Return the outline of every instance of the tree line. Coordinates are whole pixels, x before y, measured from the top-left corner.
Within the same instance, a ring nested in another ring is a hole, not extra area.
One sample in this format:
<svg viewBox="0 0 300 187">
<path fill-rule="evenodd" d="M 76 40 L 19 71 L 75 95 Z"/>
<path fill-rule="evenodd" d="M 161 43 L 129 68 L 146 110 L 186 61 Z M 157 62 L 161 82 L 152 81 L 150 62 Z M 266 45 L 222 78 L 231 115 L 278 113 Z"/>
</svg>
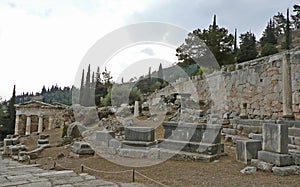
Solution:
<svg viewBox="0 0 300 187">
<path fill-rule="evenodd" d="M 229 33 L 227 29 L 223 27 L 219 27 L 217 24 L 217 19 L 215 14 L 213 22 L 207 29 L 200 30 L 199 28 L 189 33 L 183 44 L 176 49 L 176 55 L 178 58 L 178 65 L 182 67 L 187 67 L 198 62 L 203 62 L 211 59 L 209 52 L 206 49 L 206 45 L 217 61 L 220 66 L 230 64 L 239 63 L 257 58 L 274 54 L 278 52 L 278 44 L 283 49 L 290 50 L 292 40 L 291 31 L 300 29 L 300 5 L 293 5 L 293 13 L 291 16 L 288 8 L 285 14 L 279 12 L 270 19 L 265 29 L 264 30 L 261 38 L 257 41 L 255 34 L 250 31 L 240 34 L 239 39 L 240 39 L 239 46 L 237 43 L 238 39 L 237 34 L 237 28 L 234 34 Z M 278 38 L 283 35 L 286 38 L 280 44 Z M 196 75 L 198 71 L 195 71 L 188 75 Z"/>
</svg>

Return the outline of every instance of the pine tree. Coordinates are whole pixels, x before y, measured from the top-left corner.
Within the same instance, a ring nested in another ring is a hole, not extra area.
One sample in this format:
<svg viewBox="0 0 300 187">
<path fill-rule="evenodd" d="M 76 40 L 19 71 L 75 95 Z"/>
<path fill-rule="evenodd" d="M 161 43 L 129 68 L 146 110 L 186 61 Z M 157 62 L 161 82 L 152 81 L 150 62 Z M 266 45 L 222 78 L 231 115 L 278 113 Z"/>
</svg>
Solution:
<svg viewBox="0 0 300 187">
<path fill-rule="evenodd" d="M 273 21 L 274 25 L 275 35 L 277 37 L 279 36 L 285 32 L 285 28 L 287 23 L 287 20 L 281 12 L 278 12 L 277 15 L 273 16 Z"/>
<path fill-rule="evenodd" d="M 292 18 L 292 22 L 294 30 L 295 29 L 300 29 L 300 5 L 295 4 L 293 7 L 293 12 L 296 14 L 291 16 Z"/>
<path fill-rule="evenodd" d="M 261 37 L 260 42 L 261 46 L 263 46 L 267 43 L 274 45 L 278 44 L 277 43 L 277 41 L 275 33 L 274 23 L 270 18 L 270 20 L 265 30 L 264 30 L 262 38 Z"/>
<path fill-rule="evenodd" d="M 237 60 L 239 63 L 242 62 L 254 59 L 257 57 L 258 53 L 256 47 L 256 39 L 254 34 L 250 32 L 248 32 L 244 34 L 241 34 L 240 39 L 240 49 L 238 52 L 237 56 Z"/>
<path fill-rule="evenodd" d="M 214 15 L 212 26 L 211 24 L 208 29 L 202 29 L 204 30 L 198 29 L 194 30 L 193 32 L 188 34 L 187 38 L 185 39 L 185 43 L 176 49 L 176 55 L 178 58 L 179 63 L 177 64 L 182 67 L 186 67 L 195 64 L 194 59 L 201 61 L 201 59 L 208 58 L 203 61 L 207 61 L 211 60 L 211 54 L 207 51 L 206 46 L 208 47 L 220 65 L 222 65 L 234 63 L 233 47 L 234 41 L 234 36 L 228 33 L 228 30 L 225 28 L 220 28 L 217 24 L 216 15 Z M 209 64 L 213 66 L 215 64 Z M 201 41 L 198 40 L 201 39 Z"/>
</svg>

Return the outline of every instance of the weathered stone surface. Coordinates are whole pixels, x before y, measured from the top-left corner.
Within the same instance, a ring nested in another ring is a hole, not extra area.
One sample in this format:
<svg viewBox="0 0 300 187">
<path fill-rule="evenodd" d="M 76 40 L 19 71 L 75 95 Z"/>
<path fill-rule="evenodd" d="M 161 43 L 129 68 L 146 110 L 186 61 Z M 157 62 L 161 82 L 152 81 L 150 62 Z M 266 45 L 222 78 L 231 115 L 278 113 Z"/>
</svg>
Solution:
<svg viewBox="0 0 300 187">
<path fill-rule="evenodd" d="M 119 155 L 123 157 L 136 158 L 147 158 L 147 156 L 149 152 L 149 150 L 133 149 L 122 149 L 119 151 Z"/>
<path fill-rule="evenodd" d="M 288 127 L 287 125 L 277 124 L 269 124 L 265 123 L 267 124 L 263 124 L 263 145 L 262 147 L 264 151 L 268 151 L 272 152 L 285 154 L 288 153 Z"/>
<path fill-rule="evenodd" d="M 258 158 L 259 160 L 273 164 L 275 164 L 277 166 L 286 166 L 291 165 L 293 164 L 293 160 L 291 155 L 287 154 L 282 154 L 276 153 L 265 151 L 259 151 L 258 154 Z"/>
<path fill-rule="evenodd" d="M 130 141 L 142 141 L 149 142 L 154 141 L 154 128 L 148 127 L 126 127 L 125 130 L 125 140 Z"/>
<path fill-rule="evenodd" d="M 75 141 L 71 147 L 71 151 L 77 154 L 82 155 L 93 155 L 95 151 L 91 148 L 89 144 L 85 142 L 79 142 L 77 141 L 76 143 Z"/>
<path fill-rule="evenodd" d="M 294 137 L 294 144 L 300 146 L 300 137 Z"/>
<path fill-rule="evenodd" d="M 251 165 L 259 169 L 264 171 L 268 171 L 271 172 L 274 165 L 275 164 L 266 163 L 268 162 L 261 161 L 257 159 L 252 159 L 251 161 Z"/>
<path fill-rule="evenodd" d="M 240 171 L 241 173 L 246 174 L 254 173 L 258 170 L 256 169 L 258 168 L 249 166 L 247 167 L 246 167 Z"/>
<path fill-rule="evenodd" d="M 289 128 L 288 131 L 288 135 L 293 136 L 295 136 L 300 137 L 300 128 Z"/>
<path fill-rule="evenodd" d="M 299 175 L 300 173 L 300 166 L 286 166 L 284 167 L 273 167 L 272 170 L 274 174 L 282 176 L 293 175 Z"/>
<path fill-rule="evenodd" d="M 112 131 L 102 130 L 104 131 L 96 131 L 96 139 L 95 139 L 97 147 L 98 146 L 103 146 L 108 147 L 109 145 L 109 141 L 114 138 L 115 138 L 115 133 Z"/>
<path fill-rule="evenodd" d="M 250 163 L 251 161 L 251 159 L 256 159 L 258 156 L 258 150 L 259 152 L 262 148 L 261 141 L 255 140 L 238 140 L 236 146 L 236 158 L 237 160 L 242 162 L 246 164 Z"/>
<path fill-rule="evenodd" d="M 262 142 L 263 140 L 263 135 L 261 134 L 253 134 L 252 138 L 253 140 L 257 140 Z"/>
<path fill-rule="evenodd" d="M 232 135 L 236 135 L 237 134 L 237 130 L 235 129 L 227 128 L 223 128 L 222 131 L 223 133 Z"/>
<path fill-rule="evenodd" d="M 71 124 L 70 124 L 67 130 L 67 136 L 69 136 L 75 138 L 81 137 L 83 136 L 81 134 L 88 129 L 79 122 L 75 122 Z"/>
</svg>

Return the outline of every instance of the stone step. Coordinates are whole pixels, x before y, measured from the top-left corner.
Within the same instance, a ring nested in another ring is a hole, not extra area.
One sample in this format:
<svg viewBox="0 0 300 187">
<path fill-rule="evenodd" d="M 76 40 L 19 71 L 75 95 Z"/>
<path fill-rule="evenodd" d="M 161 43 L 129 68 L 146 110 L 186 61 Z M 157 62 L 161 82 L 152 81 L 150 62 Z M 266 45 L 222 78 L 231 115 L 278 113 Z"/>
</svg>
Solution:
<svg viewBox="0 0 300 187">
<path fill-rule="evenodd" d="M 300 137 L 300 128 L 297 128 L 293 127 L 288 129 L 288 134 L 289 136 L 293 136 Z"/>
<path fill-rule="evenodd" d="M 250 138 L 248 138 L 243 136 L 235 135 L 226 135 L 225 137 L 225 141 L 231 141 L 236 144 L 237 140 L 246 140 Z"/>
<path fill-rule="evenodd" d="M 291 149 L 295 149 L 300 150 L 300 146 L 296 145 L 288 144 L 288 148 Z"/>
<path fill-rule="evenodd" d="M 258 133 L 256 134 L 262 133 L 262 126 L 258 126 L 246 125 L 238 124 L 237 127 L 237 129 L 243 132 L 248 134 L 251 133 Z"/>
<path fill-rule="evenodd" d="M 289 153 L 291 153 L 300 154 L 300 150 L 296 149 L 289 149 Z"/>
<path fill-rule="evenodd" d="M 228 128 L 223 128 L 222 131 L 223 133 L 231 135 L 237 135 L 237 130 L 236 129 Z"/>
</svg>

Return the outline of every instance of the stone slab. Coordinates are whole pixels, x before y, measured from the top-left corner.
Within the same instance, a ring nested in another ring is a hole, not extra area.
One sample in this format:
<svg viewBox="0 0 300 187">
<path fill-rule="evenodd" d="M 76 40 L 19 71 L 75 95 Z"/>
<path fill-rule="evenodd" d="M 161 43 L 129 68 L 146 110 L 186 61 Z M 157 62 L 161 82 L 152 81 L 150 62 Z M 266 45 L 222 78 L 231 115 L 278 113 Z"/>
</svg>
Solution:
<svg viewBox="0 0 300 187">
<path fill-rule="evenodd" d="M 251 161 L 251 165 L 259 169 L 264 171 L 268 171 L 271 172 L 274 165 L 275 164 L 266 163 L 268 162 L 261 161 L 257 159 L 252 159 Z"/>
<path fill-rule="evenodd" d="M 300 128 L 289 128 L 288 131 L 288 135 L 293 136 L 295 136 L 300 137 Z"/>
<path fill-rule="evenodd" d="M 272 170 L 274 174 L 282 176 L 295 175 L 299 175 L 300 173 L 300 166 L 296 166 L 292 165 L 294 166 L 277 167 L 273 167 Z"/>
<path fill-rule="evenodd" d="M 155 147 L 157 143 L 156 141 L 151 142 L 137 141 L 124 141 L 120 142 L 122 143 L 121 147 L 123 148 L 136 149 L 148 149 L 152 147 Z"/>
<path fill-rule="evenodd" d="M 236 158 L 237 160 L 242 162 L 246 164 L 250 163 L 251 161 L 251 159 L 257 159 L 258 157 L 258 151 L 262 150 L 262 146 L 261 141 L 257 140 L 253 140 L 249 139 L 250 140 L 238 140 L 236 146 Z"/>
<path fill-rule="evenodd" d="M 258 154 L 258 159 L 265 162 L 269 163 L 274 164 L 277 166 L 286 166 L 291 165 L 293 164 L 293 160 L 291 155 L 287 154 L 282 154 L 276 153 L 265 151 L 259 151 Z"/>
<path fill-rule="evenodd" d="M 154 141 L 154 133 L 155 129 L 151 127 L 125 127 L 125 140 L 130 141 L 146 141 L 150 142 Z"/>
<path fill-rule="evenodd" d="M 264 151 L 268 151 L 272 152 L 285 154 L 288 153 L 288 127 L 287 125 L 279 124 L 272 124 L 266 123 L 264 124 L 263 125 L 263 141 L 262 148 Z"/>
</svg>

